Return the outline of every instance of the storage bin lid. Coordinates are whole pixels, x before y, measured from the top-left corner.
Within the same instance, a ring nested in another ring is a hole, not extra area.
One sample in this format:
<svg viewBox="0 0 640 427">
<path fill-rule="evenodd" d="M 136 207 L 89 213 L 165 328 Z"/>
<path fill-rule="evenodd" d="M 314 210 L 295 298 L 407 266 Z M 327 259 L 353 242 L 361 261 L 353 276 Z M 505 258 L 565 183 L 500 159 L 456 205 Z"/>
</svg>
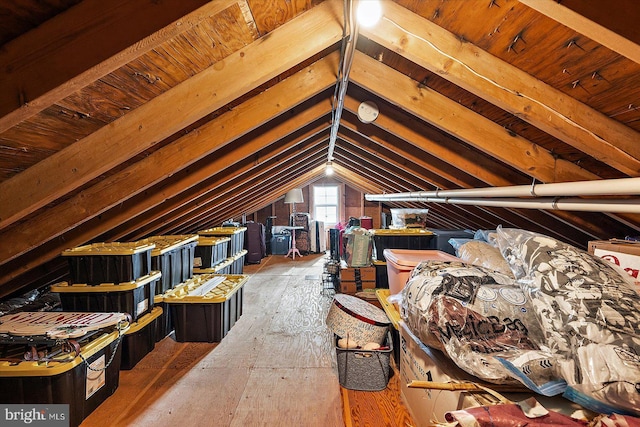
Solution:
<svg viewBox="0 0 640 427">
<path fill-rule="evenodd" d="M 159 307 L 155 307 L 148 313 L 139 318 L 136 322 L 132 323 L 129 328 L 124 335 L 135 333 L 145 328 L 163 314 L 163 308 Z"/>
<path fill-rule="evenodd" d="M 165 253 L 176 250 L 191 243 L 198 243 L 198 235 L 194 234 L 189 235 L 174 235 L 152 236 L 138 241 L 137 243 L 144 244 L 152 244 L 156 246 L 151 253 L 152 256 L 159 256 Z"/>
<path fill-rule="evenodd" d="M 194 268 L 192 273 L 199 274 L 216 274 L 225 268 L 233 264 L 234 258 L 230 257 L 225 259 L 217 264 L 209 268 Z"/>
<path fill-rule="evenodd" d="M 50 359 L 45 363 L 39 360 L 27 361 L 21 361 L 17 363 L 13 360 L 4 360 L 0 361 L 0 377 L 50 377 L 59 375 L 70 371 L 77 366 L 85 363 L 85 361 L 101 351 L 115 341 L 121 337 L 123 330 L 115 330 L 109 333 L 106 332 L 81 346 L 79 356 L 74 352 L 63 352 Z"/>
<path fill-rule="evenodd" d="M 126 313 L 100 312 L 20 312 L 14 314 L 10 314 L 0 317 L 0 333 L 16 336 L 45 336 L 49 338 L 64 339 L 81 337 L 92 331 L 110 327 L 114 328 L 118 325 L 128 324 L 130 318 Z"/>
<path fill-rule="evenodd" d="M 199 235 L 218 236 L 222 235 L 222 236 L 238 234 L 242 232 L 246 231 L 247 227 L 215 227 L 199 231 L 198 232 Z"/>
<path fill-rule="evenodd" d="M 399 229 L 372 229 L 368 231 L 375 236 L 426 236 L 433 235 L 433 232 L 429 230 L 421 228 L 403 228 Z"/>
<path fill-rule="evenodd" d="M 50 292 L 65 293 L 106 292 L 120 292 L 129 291 L 146 285 L 155 280 L 159 280 L 161 277 L 161 271 L 152 271 L 150 274 L 143 276 L 132 282 L 122 282 L 117 284 L 111 283 L 104 283 L 96 285 L 80 284 L 71 284 L 68 282 L 60 282 L 50 286 Z"/>
<path fill-rule="evenodd" d="M 199 236 L 198 239 L 198 246 L 215 246 L 228 242 L 230 242 L 231 238 L 230 237 L 214 236 L 209 236 L 205 237 L 203 236 Z"/>
<path fill-rule="evenodd" d="M 232 257 L 230 257 L 232 261 L 235 261 L 240 259 L 245 256 L 249 252 L 245 249 L 243 249 L 243 250 L 237 253 Z"/>
<path fill-rule="evenodd" d="M 173 289 L 166 292 L 163 298 L 165 303 L 221 303 L 232 297 L 234 293 L 240 289 L 248 279 L 248 275 L 230 275 L 208 274 L 199 274 Z M 193 295 L 193 291 L 202 286 L 210 286 L 212 281 L 219 280 L 221 277 L 222 281 L 218 283 L 210 290 L 202 295 Z"/>
<path fill-rule="evenodd" d="M 333 333 L 343 338 L 348 338 L 360 346 L 370 342 L 382 343 L 386 336 L 390 322 L 384 311 L 374 305 L 354 296 L 343 294 L 336 294 L 326 318 L 326 324 Z"/>
<path fill-rule="evenodd" d="M 150 251 L 155 248 L 155 244 L 147 242 L 109 242 L 107 243 L 95 243 L 68 249 L 62 252 L 61 256 L 87 256 L 110 255 L 131 255 L 147 251 Z"/>
<path fill-rule="evenodd" d="M 435 260 L 442 261 L 457 261 L 461 262 L 462 260 L 452 255 L 442 251 L 436 250 L 421 250 L 399 249 L 390 249 L 386 248 L 383 252 L 386 261 L 395 264 L 395 265 L 413 268 L 423 261 Z"/>
</svg>

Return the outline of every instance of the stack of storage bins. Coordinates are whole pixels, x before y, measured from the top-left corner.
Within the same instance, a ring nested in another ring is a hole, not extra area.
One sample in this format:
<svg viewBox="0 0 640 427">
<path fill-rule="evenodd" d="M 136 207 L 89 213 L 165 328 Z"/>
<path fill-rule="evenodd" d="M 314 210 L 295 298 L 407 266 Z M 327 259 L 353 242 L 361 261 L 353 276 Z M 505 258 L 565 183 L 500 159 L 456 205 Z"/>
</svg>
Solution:
<svg viewBox="0 0 640 427">
<path fill-rule="evenodd" d="M 136 348 L 133 353 L 144 356 L 145 348 L 152 350 L 155 346 L 155 342 L 159 342 L 173 331 L 173 325 L 170 314 L 164 302 L 164 293 L 182 283 L 192 278 L 194 266 L 195 253 L 199 240 L 196 234 L 188 235 L 172 235 L 152 236 L 137 243 L 153 244 L 155 248 L 151 251 L 151 268 L 161 272 L 161 277 L 155 289 L 154 306 L 163 309 L 155 321 L 155 336 L 151 337 L 150 331 L 153 326 L 147 318 L 131 328 L 130 335 L 137 334 L 137 341 L 141 343 Z M 128 365 L 123 359 L 123 366 Z M 133 360 L 139 359 L 133 356 Z"/>
<path fill-rule="evenodd" d="M 127 316 L 121 313 L 98 313 L 20 312 L 3 316 L 0 320 L 0 351 L 3 356 L 0 366 L 0 401 L 6 404 L 32 405 L 35 413 L 48 415 L 46 421 L 58 420 L 65 425 L 76 427 L 107 398 L 118 389 L 122 347 L 118 345 L 123 332 L 128 328 Z M 31 349 L 25 355 L 25 348 Z M 38 425 L 40 420 L 34 419 Z"/>
<path fill-rule="evenodd" d="M 124 335 L 122 345 L 122 360 L 121 369 L 131 369 L 143 357 L 155 347 L 156 337 L 156 320 L 162 316 L 163 311 L 161 307 L 154 308 L 157 287 L 162 277 L 161 271 L 152 270 L 152 251 L 157 247 L 150 241 L 123 243 L 119 242 L 105 243 L 97 243 L 78 247 L 64 251 L 62 255 L 68 258 L 71 272 L 71 282 L 61 282 L 51 286 L 51 291 L 59 294 L 63 311 L 88 312 L 117 312 L 129 314 L 133 323 L 129 331 Z"/>
<path fill-rule="evenodd" d="M 249 277 L 245 275 L 200 274 L 181 285 L 165 293 L 164 299 L 171 311 L 171 315 L 174 321 L 176 342 L 220 342 L 242 314 L 243 300 L 243 287 Z"/>
<path fill-rule="evenodd" d="M 198 231 L 199 238 L 199 242 L 196 248 L 196 258 L 202 253 L 204 253 L 204 249 L 199 248 L 213 241 L 207 239 L 228 239 L 226 247 L 227 248 L 226 259 L 216 264 L 207 267 L 204 261 L 194 269 L 194 273 L 201 274 L 209 274 L 213 273 L 222 274 L 242 274 L 244 270 L 244 264 L 247 251 L 244 249 L 245 235 L 247 228 L 243 227 L 224 226 L 222 227 L 215 227 L 204 230 Z"/>
</svg>

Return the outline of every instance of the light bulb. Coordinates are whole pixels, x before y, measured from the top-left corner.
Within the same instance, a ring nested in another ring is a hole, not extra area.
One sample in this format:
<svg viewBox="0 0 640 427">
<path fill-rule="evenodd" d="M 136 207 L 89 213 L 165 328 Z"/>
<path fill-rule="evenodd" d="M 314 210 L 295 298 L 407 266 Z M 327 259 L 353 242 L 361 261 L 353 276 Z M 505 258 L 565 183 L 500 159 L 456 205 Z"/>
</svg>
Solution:
<svg viewBox="0 0 640 427">
<path fill-rule="evenodd" d="M 325 172 L 326 176 L 330 176 L 333 175 L 334 171 L 331 163 L 329 161 L 326 166 Z"/>
<path fill-rule="evenodd" d="M 357 15 L 357 19 L 359 24 L 365 27 L 370 27 L 374 25 L 378 22 L 382 15 L 382 11 L 380 3 L 378 0 L 360 0 L 358 3 Z"/>
</svg>

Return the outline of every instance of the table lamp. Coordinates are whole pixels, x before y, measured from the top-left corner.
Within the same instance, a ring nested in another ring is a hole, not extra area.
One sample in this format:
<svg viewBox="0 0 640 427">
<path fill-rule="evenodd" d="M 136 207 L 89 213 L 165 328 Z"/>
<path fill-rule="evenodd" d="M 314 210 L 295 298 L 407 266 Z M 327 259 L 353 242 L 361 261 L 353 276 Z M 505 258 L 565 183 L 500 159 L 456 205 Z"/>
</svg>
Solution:
<svg viewBox="0 0 640 427">
<path fill-rule="evenodd" d="M 295 205 L 297 203 L 302 203 L 304 202 L 302 189 L 300 188 L 294 188 L 286 193 L 284 201 L 284 203 L 289 204 L 293 204 L 293 211 L 294 217 L 296 212 Z"/>
</svg>

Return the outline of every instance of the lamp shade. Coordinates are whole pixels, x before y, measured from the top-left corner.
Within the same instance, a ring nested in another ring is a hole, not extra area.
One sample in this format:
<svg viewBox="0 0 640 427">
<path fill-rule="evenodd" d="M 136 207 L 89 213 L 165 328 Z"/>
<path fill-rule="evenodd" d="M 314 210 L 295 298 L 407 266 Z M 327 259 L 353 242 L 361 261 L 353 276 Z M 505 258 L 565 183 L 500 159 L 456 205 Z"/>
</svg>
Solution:
<svg viewBox="0 0 640 427">
<path fill-rule="evenodd" d="M 304 202 L 302 190 L 301 188 L 294 188 L 286 193 L 284 201 L 284 203 L 300 203 Z"/>
</svg>

